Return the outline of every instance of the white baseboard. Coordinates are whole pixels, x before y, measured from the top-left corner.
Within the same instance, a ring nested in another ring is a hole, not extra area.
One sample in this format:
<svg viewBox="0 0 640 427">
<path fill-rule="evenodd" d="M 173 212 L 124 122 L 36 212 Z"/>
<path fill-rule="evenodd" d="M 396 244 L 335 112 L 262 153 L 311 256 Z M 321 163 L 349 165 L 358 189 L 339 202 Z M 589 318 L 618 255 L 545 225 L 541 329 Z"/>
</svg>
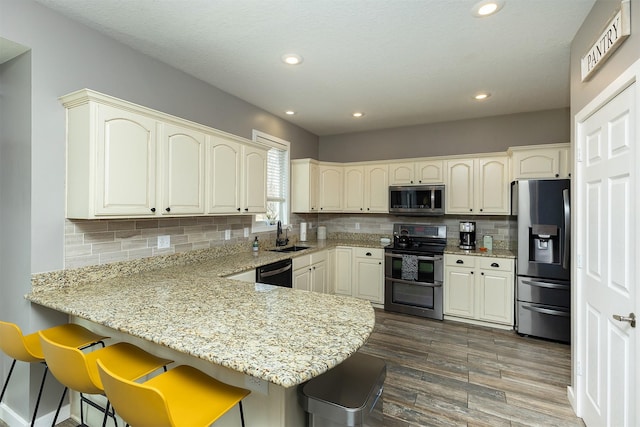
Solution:
<svg viewBox="0 0 640 427">
<path fill-rule="evenodd" d="M 2 402 L 0 405 L 0 419 L 6 423 L 10 427 L 26 427 L 30 425 L 30 415 L 29 419 L 25 419 L 20 416 L 8 406 Z M 49 427 L 53 423 L 53 419 L 55 415 L 55 409 L 50 412 L 39 416 L 38 417 L 35 423 L 35 427 Z M 58 416 L 58 423 L 67 419 L 70 417 L 70 404 L 63 405 Z"/>
</svg>

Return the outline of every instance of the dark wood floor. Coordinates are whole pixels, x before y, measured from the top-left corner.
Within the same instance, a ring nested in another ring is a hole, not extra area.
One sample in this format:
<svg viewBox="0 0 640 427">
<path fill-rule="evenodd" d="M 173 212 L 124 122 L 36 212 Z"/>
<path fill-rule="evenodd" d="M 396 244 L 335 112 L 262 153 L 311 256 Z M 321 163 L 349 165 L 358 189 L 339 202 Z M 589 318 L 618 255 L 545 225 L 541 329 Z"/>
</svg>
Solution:
<svg viewBox="0 0 640 427">
<path fill-rule="evenodd" d="M 444 426 L 584 426 L 582 420 L 574 415 L 567 398 L 567 386 L 570 381 L 570 346 L 537 339 L 520 337 L 515 333 L 448 321 L 441 322 L 376 310 L 376 328 L 368 342 L 360 351 L 386 359 L 387 365 L 384 398 L 384 425 L 389 427 Z"/>
<path fill-rule="evenodd" d="M 448 321 L 435 321 L 376 310 L 376 327 L 368 342 L 360 351 L 383 358 L 387 363 L 383 410 L 385 427 L 443 426 L 584 426 L 581 420 L 574 416 L 566 396 L 566 388 L 570 381 L 570 346 L 531 338 L 520 337 L 513 332 L 485 328 Z M 77 425 L 68 419 L 58 427 L 69 427 Z"/>
</svg>

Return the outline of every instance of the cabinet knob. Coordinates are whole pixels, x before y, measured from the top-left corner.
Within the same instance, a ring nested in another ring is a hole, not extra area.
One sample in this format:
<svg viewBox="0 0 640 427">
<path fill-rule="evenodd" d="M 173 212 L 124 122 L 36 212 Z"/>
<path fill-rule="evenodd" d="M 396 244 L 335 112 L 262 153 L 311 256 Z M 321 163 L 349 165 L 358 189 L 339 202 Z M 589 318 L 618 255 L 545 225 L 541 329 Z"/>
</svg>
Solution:
<svg viewBox="0 0 640 427">
<path fill-rule="evenodd" d="M 470 212 L 474 211 L 472 210 L 474 209 L 469 209 Z"/>
<path fill-rule="evenodd" d="M 360 210 L 362 211 L 363 209 L 361 206 Z"/>
<path fill-rule="evenodd" d="M 481 275 L 484 275 L 484 272 L 481 272 Z"/>
<path fill-rule="evenodd" d="M 455 262 L 458 264 L 464 264 L 464 261 L 460 259 L 459 259 Z"/>
<path fill-rule="evenodd" d="M 555 174 L 556 179 L 558 176 L 559 178 L 559 174 Z"/>
<path fill-rule="evenodd" d="M 237 211 L 240 212 L 241 210 L 241 208 L 237 208 Z"/>
<path fill-rule="evenodd" d="M 482 212 L 483 210 L 481 207 L 480 211 Z"/>
<path fill-rule="evenodd" d="M 171 211 L 170 207 L 168 207 L 164 210 L 167 212 L 170 212 Z"/>
<path fill-rule="evenodd" d="M 379 262 L 379 265 L 383 264 L 381 263 L 383 262 Z"/>
<path fill-rule="evenodd" d="M 491 267 L 498 268 L 500 267 L 498 263 L 493 263 L 492 262 Z"/>
<path fill-rule="evenodd" d="M 369 209 L 371 208 L 367 208 L 367 211 L 371 210 Z"/>
<path fill-rule="evenodd" d="M 422 181 L 420 180 L 417 182 L 422 183 Z"/>
<path fill-rule="evenodd" d="M 245 208 L 244 210 L 248 212 L 249 210 L 249 208 Z"/>
<path fill-rule="evenodd" d="M 156 212 L 156 208 L 151 208 L 151 210 L 150 208 L 151 212 Z"/>
<path fill-rule="evenodd" d="M 469 273 L 473 275 L 475 273 L 472 271 Z"/>
</svg>

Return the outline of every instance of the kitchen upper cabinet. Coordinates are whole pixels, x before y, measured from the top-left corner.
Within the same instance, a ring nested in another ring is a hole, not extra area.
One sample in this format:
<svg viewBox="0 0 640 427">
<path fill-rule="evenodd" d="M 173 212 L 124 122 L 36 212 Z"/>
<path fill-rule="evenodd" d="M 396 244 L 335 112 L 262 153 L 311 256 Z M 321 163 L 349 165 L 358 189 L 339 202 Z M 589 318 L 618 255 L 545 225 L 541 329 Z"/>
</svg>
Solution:
<svg viewBox="0 0 640 427">
<path fill-rule="evenodd" d="M 482 257 L 463 255 L 445 254 L 444 309 L 445 318 L 503 328 L 510 329 L 514 326 L 514 283 L 515 271 L 513 259 L 492 257 Z"/>
<path fill-rule="evenodd" d="M 389 185 L 427 184 L 444 183 L 444 162 L 441 160 L 425 160 L 414 162 L 401 162 L 389 164 Z"/>
<path fill-rule="evenodd" d="M 363 213 L 365 206 L 365 194 L 364 190 L 365 182 L 365 174 L 363 166 L 346 166 L 344 169 L 344 212 L 354 212 Z"/>
<path fill-rule="evenodd" d="M 355 166 L 345 166 L 343 171 L 344 175 L 344 212 L 371 213 L 384 213 L 388 212 L 388 172 L 386 164 L 373 165 Z"/>
<path fill-rule="evenodd" d="M 194 215 L 217 213 L 257 213 L 266 211 L 266 148 L 242 138 L 92 91 L 84 89 L 62 97 L 61 101 L 67 110 L 67 217 L 84 219 Z M 215 196 L 216 200 L 210 200 L 209 195 Z"/>
<path fill-rule="evenodd" d="M 294 212 L 302 213 L 319 212 L 319 207 L 318 193 L 319 187 L 319 167 L 317 161 L 310 159 L 301 159 L 291 161 L 291 174 L 292 178 L 291 182 L 292 210 Z"/>
<path fill-rule="evenodd" d="M 517 147 L 511 147 L 508 152 L 511 155 L 513 172 L 512 179 L 541 179 L 568 178 L 571 176 L 570 157 L 570 144 L 546 144 L 542 145 Z"/>
<path fill-rule="evenodd" d="M 509 162 L 507 156 L 497 156 L 493 157 L 481 157 L 473 159 L 456 159 L 447 161 L 446 206 L 446 213 L 450 214 L 457 213 L 462 213 L 478 215 L 507 215 L 510 211 L 509 174 Z"/>
<path fill-rule="evenodd" d="M 206 136 L 200 132 L 171 124 L 164 124 L 162 128 L 162 135 L 161 140 L 162 144 L 161 157 L 163 166 L 160 170 L 164 176 L 162 193 L 163 201 L 161 208 L 161 214 L 202 215 L 205 211 L 205 168 Z"/>
<path fill-rule="evenodd" d="M 326 163 L 319 166 L 319 203 L 321 212 L 340 212 L 343 208 L 343 165 Z"/>
<path fill-rule="evenodd" d="M 208 157 L 209 161 L 208 188 L 208 203 L 207 214 L 252 214 L 266 212 L 266 150 L 239 143 L 231 138 L 216 136 L 211 138 Z"/>
</svg>

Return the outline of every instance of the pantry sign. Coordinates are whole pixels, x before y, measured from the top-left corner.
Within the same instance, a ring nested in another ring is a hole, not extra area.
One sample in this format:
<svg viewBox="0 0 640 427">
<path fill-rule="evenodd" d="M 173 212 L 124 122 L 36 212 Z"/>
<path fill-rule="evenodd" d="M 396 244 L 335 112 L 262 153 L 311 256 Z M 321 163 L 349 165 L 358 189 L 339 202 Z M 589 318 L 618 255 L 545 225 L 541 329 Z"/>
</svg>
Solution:
<svg viewBox="0 0 640 427">
<path fill-rule="evenodd" d="M 589 80 L 593 74 L 610 56 L 624 41 L 630 34 L 630 0 L 623 0 L 620 9 L 608 23 L 603 32 L 596 40 L 587 53 L 581 58 L 581 74 L 583 82 Z"/>
</svg>

